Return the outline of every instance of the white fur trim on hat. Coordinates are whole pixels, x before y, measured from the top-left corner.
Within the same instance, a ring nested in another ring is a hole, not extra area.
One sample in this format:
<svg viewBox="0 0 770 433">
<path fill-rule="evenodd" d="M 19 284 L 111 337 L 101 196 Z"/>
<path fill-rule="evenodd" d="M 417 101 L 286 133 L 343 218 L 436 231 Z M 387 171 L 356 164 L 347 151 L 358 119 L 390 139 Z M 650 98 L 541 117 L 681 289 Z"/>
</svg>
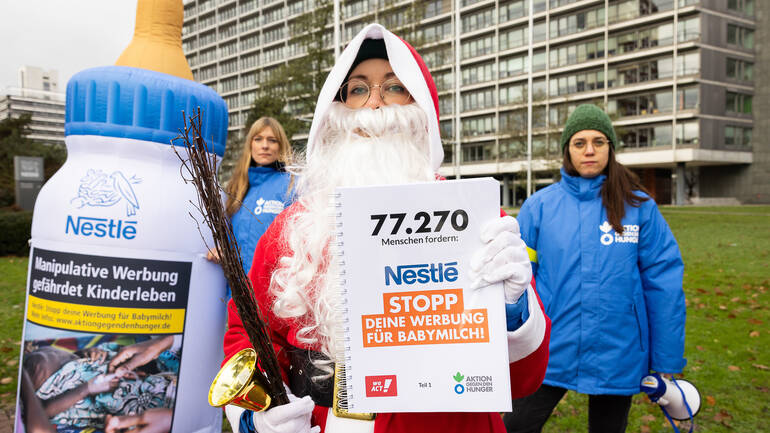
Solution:
<svg viewBox="0 0 770 433">
<path fill-rule="evenodd" d="M 309 134 L 307 148 L 308 158 L 312 158 L 316 139 L 321 123 L 325 121 L 326 114 L 356 57 L 361 45 L 365 39 L 383 39 L 393 71 L 405 86 L 419 106 L 423 109 L 427 116 L 428 122 L 428 133 L 430 141 L 430 159 L 433 167 L 437 172 L 443 160 L 443 150 L 435 106 L 428 85 L 417 61 L 408 47 L 402 40 L 379 24 L 368 24 L 353 38 L 338 59 L 328 76 L 320 92 Z"/>
</svg>

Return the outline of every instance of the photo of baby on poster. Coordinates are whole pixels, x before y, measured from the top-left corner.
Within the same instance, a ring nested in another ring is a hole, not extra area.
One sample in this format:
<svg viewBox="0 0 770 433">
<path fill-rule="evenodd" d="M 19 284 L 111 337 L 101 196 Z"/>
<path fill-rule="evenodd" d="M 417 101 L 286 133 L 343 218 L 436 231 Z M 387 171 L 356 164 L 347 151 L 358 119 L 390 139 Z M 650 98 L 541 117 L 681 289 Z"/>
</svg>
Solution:
<svg viewBox="0 0 770 433">
<path fill-rule="evenodd" d="M 21 376 L 20 399 L 24 409 L 21 422 L 28 432 L 46 431 L 35 426 L 56 426 L 56 432 L 116 432 L 137 424 L 139 416 L 146 413 L 143 422 L 152 417 L 152 426 L 170 428 L 177 391 L 182 345 L 182 334 L 157 336 L 139 335 L 94 334 L 75 332 L 58 332 L 58 338 L 24 340 Z M 50 330 L 29 323 L 27 330 L 28 335 L 51 334 Z"/>
</svg>

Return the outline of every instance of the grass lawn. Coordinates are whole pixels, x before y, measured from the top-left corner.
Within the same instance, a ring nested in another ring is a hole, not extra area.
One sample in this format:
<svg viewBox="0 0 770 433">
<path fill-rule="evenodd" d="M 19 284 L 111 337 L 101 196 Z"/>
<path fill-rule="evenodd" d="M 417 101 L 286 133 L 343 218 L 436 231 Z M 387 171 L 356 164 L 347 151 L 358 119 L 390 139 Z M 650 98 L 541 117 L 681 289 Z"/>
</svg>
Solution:
<svg viewBox="0 0 770 433">
<path fill-rule="evenodd" d="M 770 332 L 767 325 L 770 320 L 770 294 L 770 206 L 745 206 L 741 207 L 665 207 L 661 210 L 678 240 L 686 266 L 684 283 L 688 306 L 687 321 L 686 355 L 688 362 L 683 376 L 697 385 L 701 392 L 703 404 L 696 421 L 696 432 L 764 432 L 769 422 L 766 417 L 770 409 Z M 0 257 L 0 406 L 6 407 L 14 404 L 27 265 L 27 258 Z M 586 431 L 587 413 L 587 398 L 569 392 L 543 430 L 549 433 Z M 631 411 L 628 432 L 667 432 L 671 430 L 661 411 L 644 397 L 636 395 Z"/>
</svg>

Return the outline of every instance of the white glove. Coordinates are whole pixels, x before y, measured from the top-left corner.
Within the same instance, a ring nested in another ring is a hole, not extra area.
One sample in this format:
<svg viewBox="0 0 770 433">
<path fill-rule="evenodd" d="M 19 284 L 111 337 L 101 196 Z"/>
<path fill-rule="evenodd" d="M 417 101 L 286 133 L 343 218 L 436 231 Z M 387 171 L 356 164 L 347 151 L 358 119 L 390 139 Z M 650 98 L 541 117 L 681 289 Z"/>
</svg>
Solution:
<svg viewBox="0 0 770 433">
<path fill-rule="evenodd" d="M 320 433 L 320 426 L 311 427 L 311 417 L 315 404 L 309 396 L 298 398 L 289 393 L 290 404 L 288 404 L 274 407 L 262 412 L 254 412 L 253 417 L 254 425 L 258 433 Z"/>
<path fill-rule="evenodd" d="M 481 229 L 481 240 L 486 244 L 473 257 L 471 261 L 471 289 L 476 290 L 502 281 L 504 285 L 505 303 L 515 303 L 526 290 L 530 283 L 532 276 L 531 265 L 525 244 L 521 238 L 518 222 L 512 216 L 505 216 L 489 222 Z"/>
</svg>

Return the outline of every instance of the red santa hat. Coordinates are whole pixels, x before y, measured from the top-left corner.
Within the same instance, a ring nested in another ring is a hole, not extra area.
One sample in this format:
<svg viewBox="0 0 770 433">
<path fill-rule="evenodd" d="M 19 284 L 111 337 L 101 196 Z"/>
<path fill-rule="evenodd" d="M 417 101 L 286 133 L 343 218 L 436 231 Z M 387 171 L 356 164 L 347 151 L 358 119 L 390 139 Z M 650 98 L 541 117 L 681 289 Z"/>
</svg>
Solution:
<svg viewBox="0 0 770 433">
<path fill-rule="evenodd" d="M 410 44 L 378 24 L 368 24 L 349 43 L 328 75 L 319 95 L 308 139 L 307 156 L 312 159 L 316 139 L 329 108 L 337 95 L 340 87 L 351 68 L 365 39 L 380 39 L 384 41 L 388 58 L 394 73 L 405 86 L 418 106 L 424 110 L 428 120 L 428 132 L 430 143 L 430 159 L 433 167 L 437 172 L 443 160 L 443 150 L 439 129 L 438 98 L 437 89 L 430 73 L 422 58 Z"/>
</svg>

